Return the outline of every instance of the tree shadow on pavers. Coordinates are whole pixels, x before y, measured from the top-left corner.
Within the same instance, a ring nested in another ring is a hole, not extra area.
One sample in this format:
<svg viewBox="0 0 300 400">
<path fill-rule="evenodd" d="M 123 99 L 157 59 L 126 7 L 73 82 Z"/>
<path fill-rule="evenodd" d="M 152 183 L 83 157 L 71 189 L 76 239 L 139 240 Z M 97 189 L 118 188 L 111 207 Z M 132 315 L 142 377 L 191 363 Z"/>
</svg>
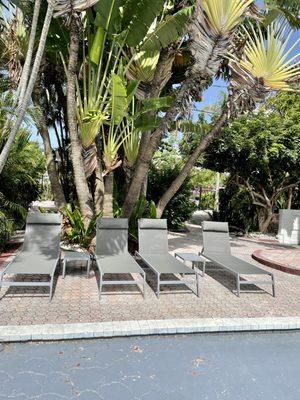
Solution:
<svg viewBox="0 0 300 400">
<path fill-rule="evenodd" d="M 138 294 L 142 294 L 141 286 L 136 284 L 127 284 L 129 285 L 123 284 L 120 285 L 116 284 L 106 285 L 102 286 L 101 295 L 121 295 Z M 120 280 L 124 281 L 128 280 L 129 281 L 135 280 L 136 277 L 140 278 L 139 274 L 105 274 L 105 280 L 112 282 Z M 100 293 L 100 275 L 97 266 L 93 264 L 91 270 L 93 269 L 96 281 L 99 293 Z"/>
<path fill-rule="evenodd" d="M 12 282 L 24 282 L 24 286 L 8 286 L 6 290 L 4 285 L 0 293 L 0 300 L 4 298 L 25 297 L 35 297 L 48 298 L 50 301 L 50 287 L 44 286 L 26 286 L 26 283 L 31 282 L 46 282 L 50 283 L 50 279 L 45 275 L 28 275 L 30 274 L 20 275 L 12 275 Z M 53 279 L 53 285 L 52 298 L 54 297 L 56 289 L 59 274 L 56 272 Z"/>
<path fill-rule="evenodd" d="M 206 266 L 206 274 L 226 288 L 233 294 L 237 296 L 236 278 L 231 274 L 224 269 L 219 268 L 214 266 Z M 240 294 L 241 295 L 244 293 L 266 294 L 270 294 L 272 297 L 272 293 L 268 292 L 267 290 L 263 289 L 258 286 L 254 284 L 247 285 L 241 285 Z M 241 281 L 247 281 L 247 279 L 241 277 Z"/>
<path fill-rule="evenodd" d="M 31 287 L 24 287 L 24 290 L 20 287 L 9 287 L 9 288 L 4 294 L 0 296 L 0 300 L 4 299 L 25 298 L 29 297 L 34 298 L 45 298 L 49 299 L 49 289 L 45 287 L 46 288 L 35 287 L 37 288 Z"/>
<path fill-rule="evenodd" d="M 170 285 L 166 284 L 160 285 L 160 294 L 180 294 L 184 293 L 191 294 L 195 293 L 195 286 L 196 280 L 193 278 L 187 278 L 191 280 L 192 289 L 187 284 Z M 155 273 L 139 259 L 137 259 L 138 264 L 141 266 L 146 273 L 146 281 L 148 285 L 156 295 L 157 289 L 157 277 Z M 180 278 L 178 276 L 171 274 L 161 274 L 160 279 L 163 280 L 177 281 L 180 282 Z"/>
</svg>

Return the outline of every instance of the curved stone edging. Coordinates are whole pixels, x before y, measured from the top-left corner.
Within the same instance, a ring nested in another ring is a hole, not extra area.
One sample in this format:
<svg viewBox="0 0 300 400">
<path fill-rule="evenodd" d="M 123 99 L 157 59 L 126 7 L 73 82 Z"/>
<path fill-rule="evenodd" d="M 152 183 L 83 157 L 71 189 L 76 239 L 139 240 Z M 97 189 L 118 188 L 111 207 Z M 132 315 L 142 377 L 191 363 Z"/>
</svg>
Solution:
<svg viewBox="0 0 300 400">
<path fill-rule="evenodd" d="M 257 261 L 267 266 L 287 273 L 300 276 L 300 270 L 296 269 L 292 267 L 287 264 L 276 262 L 267 258 L 261 254 L 263 253 L 267 250 L 257 250 L 252 253 L 252 258 Z"/>
</svg>

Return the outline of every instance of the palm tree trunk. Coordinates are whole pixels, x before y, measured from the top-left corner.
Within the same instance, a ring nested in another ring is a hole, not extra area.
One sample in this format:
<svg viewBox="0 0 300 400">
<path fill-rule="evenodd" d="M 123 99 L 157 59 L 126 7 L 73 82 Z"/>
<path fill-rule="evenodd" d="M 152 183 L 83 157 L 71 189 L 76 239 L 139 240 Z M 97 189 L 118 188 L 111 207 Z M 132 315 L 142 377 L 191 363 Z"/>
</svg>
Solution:
<svg viewBox="0 0 300 400">
<path fill-rule="evenodd" d="M 44 150 L 46 158 L 46 165 L 51 187 L 52 192 L 55 203 L 59 210 L 67 205 L 64 193 L 61 185 L 53 156 L 52 148 L 48 130 L 44 120 L 42 121 L 39 128 L 39 131 L 42 137 L 44 146 Z"/>
<path fill-rule="evenodd" d="M 101 154 L 99 141 L 99 137 L 97 137 L 95 143 L 96 141 L 97 155 L 97 162 L 95 170 L 95 179 L 96 177 L 95 184 L 94 197 L 95 209 L 96 215 L 99 215 L 103 210 L 104 197 L 105 191 L 103 175 L 103 170 L 101 160 Z"/>
<path fill-rule="evenodd" d="M 196 163 L 199 157 L 206 149 L 215 137 L 217 137 L 222 131 L 223 127 L 227 124 L 228 120 L 228 112 L 226 108 L 223 112 L 210 131 L 199 143 L 185 164 L 183 168 L 167 190 L 163 195 L 157 204 L 157 217 L 160 218 L 165 208 L 169 202 L 174 196 L 180 188 Z"/>
<path fill-rule="evenodd" d="M 169 109 L 161 122 L 160 126 L 153 132 L 147 144 L 147 147 L 143 146 L 143 148 L 136 163 L 135 169 L 130 186 L 124 201 L 123 210 L 123 216 L 129 218 L 132 212 L 141 192 L 141 188 L 149 169 L 152 158 L 162 139 L 164 134 L 168 131 L 169 127 L 174 120 L 183 110 L 183 104 L 186 104 L 186 99 L 187 93 L 190 93 L 193 87 L 197 87 L 199 92 L 201 88 L 201 79 L 200 82 L 198 76 L 189 76 L 182 85 L 177 94 L 173 105 Z"/>
<path fill-rule="evenodd" d="M 106 175 L 105 184 L 104 202 L 103 205 L 103 216 L 106 217 L 113 217 L 113 192 L 114 176 L 113 172 L 111 172 Z"/>
<path fill-rule="evenodd" d="M 52 192 L 55 203 L 59 210 L 67 205 L 67 204 L 60 180 L 58 174 L 56 167 L 54 158 L 49 134 L 47 126 L 46 117 L 44 111 L 41 106 L 41 89 L 39 80 L 36 84 L 32 94 L 33 102 L 38 111 L 36 118 L 35 117 L 37 127 L 39 132 L 42 137 L 44 147 L 44 151 L 46 159 L 46 163 L 47 171 L 49 178 Z"/>
<path fill-rule="evenodd" d="M 22 71 L 21 77 L 19 83 L 17 92 L 18 104 L 20 105 L 24 96 L 27 87 L 28 79 L 31 69 L 31 65 L 34 47 L 39 14 L 41 4 L 41 0 L 35 0 L 33 16 L 31 23 L 31 27 L 29 40 L 27 52 L 25 62 Z"/>
<path fill-rule="evenodd" d="M 17 113 L 17 119 L 13 125 L 10 133 L 6 143 L 0 155 L 0 174 L 1 174 L 8 157 L 11 148 L 13 144 L 15 138 L 23 121 L 26 111 L 30 101 L 31 96 L 38 74 L 41 62 L 43 55 L 50 24 L 52 19 L 53 11 L 53 5 L 49 2 L 43 26 L 42 32 L 39 40 L 39 44 L 29 81 L 27 88 Z"/>
<path fill-rule="evenodd" d="M 67 107 L 68 123 L 71 145 L 71 155 L 74 173 L 74 177 L 80 210 L 83 217 L 86 228 L 93 217 L 92 199 L 87 182 L 84 169 L 84 165 L 82 155 L 82 148 L 78 133 L 76 113 L 76 80 L 79 45 L 79 28 L 76 14 L 72 14 L 69 27 L 70 31 L 70 42 L 69 57 L 67 77 Z"/>
</svg>

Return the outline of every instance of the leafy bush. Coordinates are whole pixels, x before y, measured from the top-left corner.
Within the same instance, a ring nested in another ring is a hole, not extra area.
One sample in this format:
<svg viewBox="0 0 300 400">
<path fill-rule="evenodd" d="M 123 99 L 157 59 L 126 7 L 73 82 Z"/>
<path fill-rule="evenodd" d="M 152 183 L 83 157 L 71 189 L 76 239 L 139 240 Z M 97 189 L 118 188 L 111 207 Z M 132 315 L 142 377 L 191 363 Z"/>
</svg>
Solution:
<svg viewBox="0 0 300 400">
<path fill-rule="evenodd" d="M 83 217 L 78 207 L 76 206 L 73 208 L 69 203 L 62 211 L 66 218 L 68 222 L 68 226 L 65 230 L 65 234 L 67 238 L 70 243 L 78 244 L 84 248 L 88 248 L 95 233 L 95 228 L 98 216 L 94 217 L 90 222 L 87 228 L 85 228 L 84 223 Z"/>
<path fill-rule="evenodd" d="M 26 217 L 28 206 L 33 200 L 37 200 L 41 191 L 41 180 L 45 171 L 45 160 L 37 142 L 30 142 L 30 133 L 22 128 L 16 138 L 11 150 L 7 161 L 1 174 L 0 201 L 0 211 L 10 218 L 14 219 L 18 226 L 22 226 Z M 0 152 L 5 143 L 4 138 L 0 136 Z"/>
<path fill-rule="evenodd" d="M 138 220 L 141 218 L 146 218 L 155 219 L 156 217 L 156 209 L 155 204 L 153 201 L 149 201 L 144 197 L 140 197 L 139 200 L 134 209 L 129 222 L 129 233 L 133 238 L 137 240 L 138 234 Z"/>
<path fill-rule="evenodd" d="M 8 241 L 14 229 L 14 225 L 13 220 L 6 217 L 5 214 L 0 212 L 0 250 L 3 250 L 4 247 L 6 242 Z"/>
<path fill-rule="evenodd" d="M 232 226 L 237 227 L 247 232 L 259 230 L 258 229 L 257 215 L 255 207 L 252 203 L 250 196 L 246 190 L 228 182 L 224 189 L 220 191 L 220 206 L 219 219 L 222 221 L 227 221 L 231 227 Z"/>
<path fill-rule="evenodd" d="M 189 180 L 186 180 L 179 190 L 169 203 L 164 211 L 162 218 L 167 218 L 169 228 L 176 230 L 181 229 L 185 221 L 189 220 L 192 214 L 197 208 L 195 204 L 191 199 L 191 184 Z M 149 173 L 148 190 L 149 198 L 156 203 L 167 189 L 179 173 L 181 168 L 178 164 L 165 164 L 159 168 L 153 165 Z"/>
<path fill-rule="evenodd" d="M 207 193 L 202 193 L 200 202 L 199 207 L 199 209 L 203 210 L 207 210 L 209 209 L 213 210 L 214 209 L 215 195 L 216 194 L 209 192 L 205 192 Z"/>
</svg>

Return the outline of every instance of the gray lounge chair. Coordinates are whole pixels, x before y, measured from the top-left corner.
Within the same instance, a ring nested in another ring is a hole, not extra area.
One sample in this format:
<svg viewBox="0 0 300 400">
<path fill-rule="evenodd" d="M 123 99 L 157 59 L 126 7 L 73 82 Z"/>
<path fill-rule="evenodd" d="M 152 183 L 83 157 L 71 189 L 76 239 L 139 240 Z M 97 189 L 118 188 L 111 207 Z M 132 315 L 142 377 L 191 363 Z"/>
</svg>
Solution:
<svg viewBox="0 0 300 400">
<path fill-rule="evenodd" d="M 100 275 L 99 293 L 101 298 L 102 287 L 106 285 L 137 285 L 141 284 L 143 296 L 145 295 L 146 274 L 133 258 L 128 252 L 128 220 L 121 218 L 116 219 L 112 218 L 99 218 L 97 222 L 96 251 L 94 256 Z M 115 274 L 128 276 L 134 274 L 139 274 L 142 279 L 134 280 L 128 280 L 124 279 L 118 280 L 104 280 L 104 274 Z"/>
<path fill-rule="evenodd" d="M 273 274 L 265 270 L 233 256 L 231 252 L 229 237 L 228 223 L 224 222 L 219 222 L 205 221 L 202 223 L 203 239 L 203 250 L 202 255 L 210 260 L 219 267 L 234 275 L 236 279 L 237 295 L 240 296 L 240 286 L 243 285 L 268 284 L 272 285 L 273 296 L 275 297 L 275 283 Z M 253 280 L 241 280 L 241 275 L 267 275 L 271 277 L 271 281 Z"/>
<path fill-rule="evenodd" d="M 36 287 L 41 286 L 50 288 L 50 300 L 52 299 L 53 291 L 53 282 L 55 271 L 60 261 L 60 244 L 61 222 L 62 218 L 60 214 L 45 214 L 37 212 L 33 212 L 28 214 L 26 222 L 26 227 L 24 241 L 22 248 L 16 257 L 4 270 L 0 276 L 0 290 L 2 286 L 17 286 L 26 287 L 32 286 Z M 7 275 L 43 275 L 50 276 L 50 281 L 26 281 L 2 280 Z"/>
<path fill-rule="evenodd" d="M 167 221 L 163 219 L 140 219 L 138 223 L 139 251 L 135 253 L 140 256 L 145 263 L 157 276 L 157 298 L 160 294 L 160 285 L 171 285 L 196 284 L 197 294 L 198 298 L 200 294 L 199 273 L 195 270 L 193 270 L 182 263 L 169 254 L 168 249 L 167 226 Z M 162 280 L 160 276 L 166 274 L 170 274 L 174 275 L 178 274 L 181 279 L 181 274 L 184 279 L 172 280 Z M 195 281 L 185 279 L 185 275 L 194 275 Z"/>
</svg>

